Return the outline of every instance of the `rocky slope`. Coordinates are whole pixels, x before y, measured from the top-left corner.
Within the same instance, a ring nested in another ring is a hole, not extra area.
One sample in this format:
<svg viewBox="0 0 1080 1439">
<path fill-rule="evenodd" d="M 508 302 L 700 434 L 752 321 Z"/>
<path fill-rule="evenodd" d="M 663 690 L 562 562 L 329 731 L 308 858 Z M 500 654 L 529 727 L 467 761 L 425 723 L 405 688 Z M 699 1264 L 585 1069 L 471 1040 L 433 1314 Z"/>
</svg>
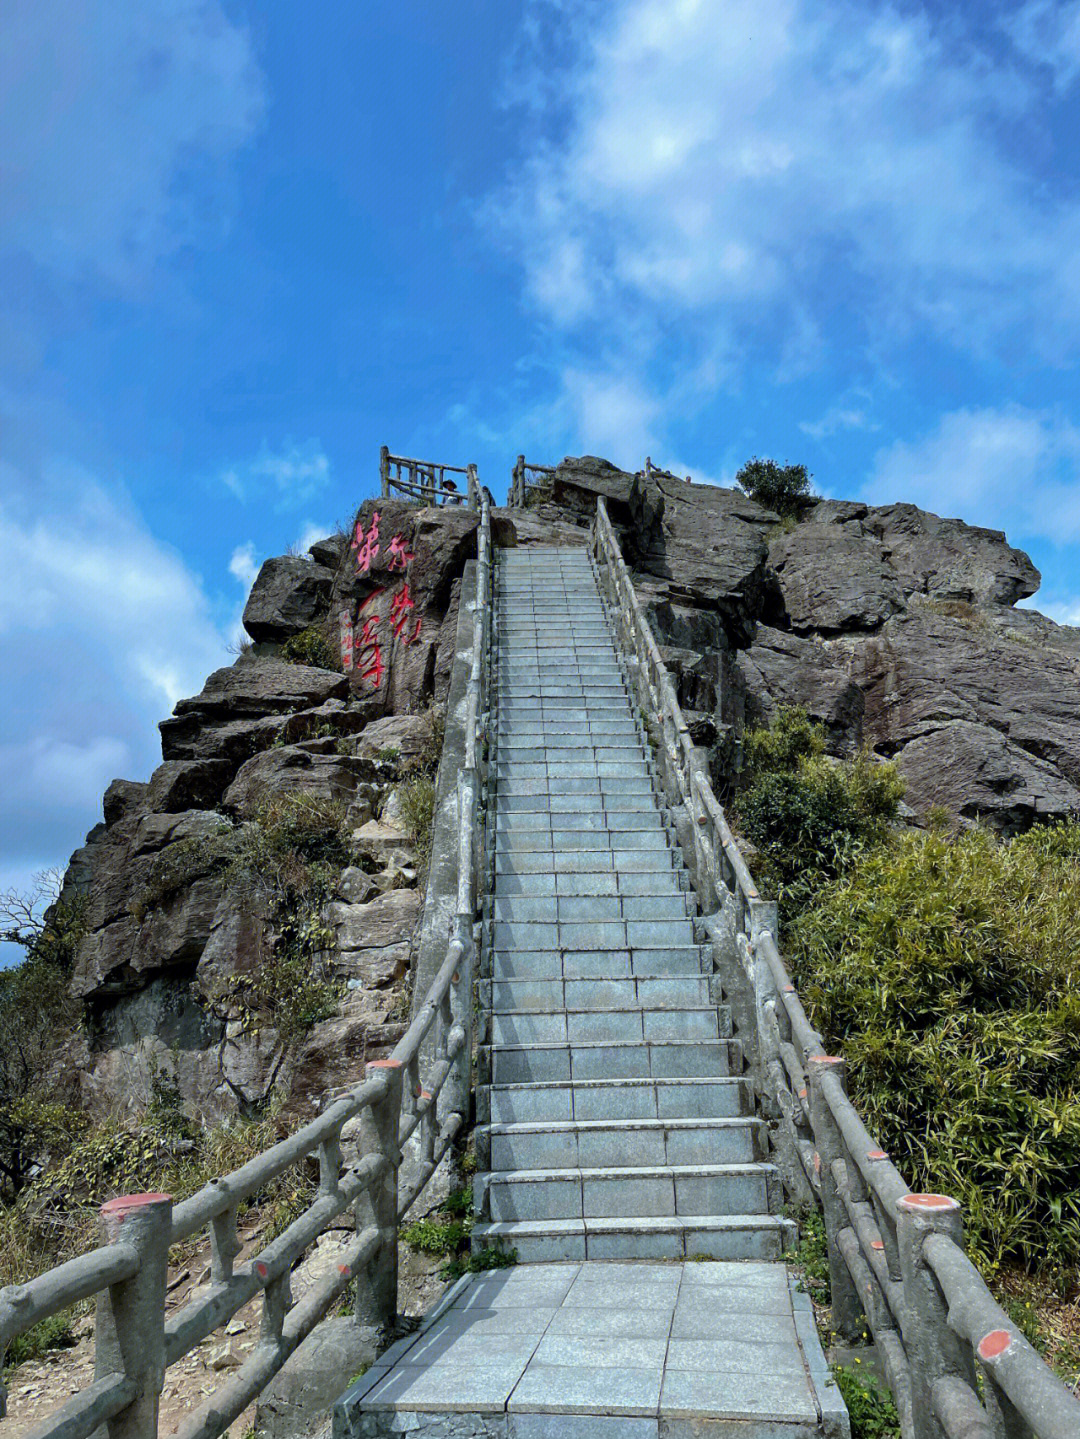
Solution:
<svg viewBox="0 0 1080 1439">
<path fill-rule="evenodd" d="M 280 557 L 264 563 L 244 611 L 244 625 L 255 643 L 230 666 L 218 670 L 161 725 L 163 761 L 146 784 L 116 780 L 104 795 L 104 818 L 69 862 L 63 898 L 84 898 L 86 932 L 76 955 L 72 985 L 86 1008 L 86 1037 L 67 1065 L 68 1097 L 93 1113 L 143 1107 L 155 1067 L 173 1076 L 187 1105 L 205 1118 L 258 1108 L 275 1088 L 302 1110 L 360 1074 L 366 1060 L 385 1054 L 404 1030 L 413 939 L 421 906 L 415 853 L 400 811 L 400 783 L 437 753 L 437 717 L 448 686 L 461 573 L 476 549 L 476 516 L 461 508 L 436 512 L 389 500 L 364 504 L 352 536 L 338 535 L 313 546 L 308 558 Z M 254 832 L 267 803 L 299 795 L 346 806 L 350 853 L 331 901 L 321 913 L 327 932 L 314 964 L 345 993 L 337 1013 L 287 1037 L 272 1021 L 254 1023 L 242 1003 L 247 979 L 265 973 L 278 943 L 272 910 L 235 891 L 214 854 Z"/>
<path fill-rule="evenodd" d="M 269 559 L 255 582 L 243 620 L 255 644 L 162 723 L 163 762 L 145 784 L 117 780 L 104 795 L 104 818 L 70 862 L 65 893 L 86 896 L 86 929 L 72 979 L 88 1019 L 85 1051 L 71 1057 L 69 1077 L 78 1102 L 93 1111 L 143 1103 L 155 1064 L 174 1074 L 185 1100 L 205 1116 L 258 1107 L 274 1086 L 305 1107 L 393 1045 L 402 1030 L 421 897 L 397 799 L 402 779 L 432 745 L 429 709 L 445 700 L 453 652 L 460 576 L 476 547 L 476 516 L 461 507 L 436 511 L 394 500 L 365 503 L 353 532 L 313 545 L 310 557 Z M 1080 633 L 1016 605 L 1038 587 L 1038 572 L 1001 534 L 900 505 L 881 507 L 821 500 L 793 527 L 736 491 L 689 485 L 673 476 L 629 474 L 590 457 L 564 460 L 527 512 L 494 511 L 498 544 L 584 543 L 597 496 L 603 493 L 698 742 L 710 747 L 719 784 L 732 779 L 740 726 L 771 716 L 778 704 L 800 704 L 824 723 L 837 754 L 868 744 L 900 765 L 914 817 L 937 805 L 1004 831 L 1080 810 Z M 350 986 L 338 1013 L 286 1045 L 273 1025 L 251 1025 L 229 995 L 270 960 L 274 925 L 210 871 L 183 876 L 184 857 L 255 821 L 268 799 L 293 793 L 343 801 L 347 807 L 352 856 L 324 916 L 330 937 L 318 963 Z M 162 895 L 159 876 L 173 867 L 182 879 Z"/>
<path fill-rule="evenodd" d="M 850 752 L 866 741 L 881 756 L 895 758 L 907 782 L 907 804 L 917 817 L 935 805 L 1009 833 L 1039 819 L 1080 812 L 1080 629 L 1064 627 L 1016 603 L 1036 592 L 1041 578 L 1026 554 L 1008 545 L 1004 535 L 900 504 L 882 507 L 820 500 L 792 527 L 735 490 L 689 485 L 673 476 L 627 474 L 596 458 L 563 460 L 534 518 L 584 521 L 599 494 L 605 495 L 629 562 L 700 742 L 716 746 L 718 779 L 725 779 L 723 739 L 730 727 L 770 717 L 778 704 L 800 704 L 827 726 L 836 753 Z"/>
</svg>

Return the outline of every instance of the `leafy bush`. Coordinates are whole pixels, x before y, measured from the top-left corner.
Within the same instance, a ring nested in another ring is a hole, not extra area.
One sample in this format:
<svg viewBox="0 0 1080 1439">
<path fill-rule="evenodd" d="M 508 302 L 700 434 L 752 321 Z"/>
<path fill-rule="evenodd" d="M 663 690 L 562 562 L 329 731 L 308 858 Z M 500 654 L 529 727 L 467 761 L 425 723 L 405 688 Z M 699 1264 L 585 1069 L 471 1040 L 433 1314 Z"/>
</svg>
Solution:
<svg viewBox="0 0 1080 1439">
<path fill-rule="evenodd" d="M 735 477 L 737 484 L 756 502 L 782 516 L 797 517 L 812 496 L 809 474 L 803 464 L 781 466 L 771 459 L 761 459 L 755 456 L 741 467 Z"/>
<path fill-rule="evenodd" d="M 339 673 L 343 671 L 340 645 L 333 631 L 327 622 L 313 625 L 290 637 L 283 643 L 280 653 L 282 659 L 290 663 L 321 668 Z"/>
<path fill-rule="evenodd" d="M 870 1371 L 838 1366 L 833 1373 L 849 1413 L 851 1425 L 851 1439 L 901 1439 L 899 1415 L 891 1396 L 880 1380 Z"/>
<path fill-rule="evenodd" d="M 824 730 L 799 709 L 783 709 L 771 729 L 750 730 L 744 739 L 749 782 L 734 806 L 742 829 L 764 856 L 767 874 L 790 913 L 805 904 L 823 881 L 838 874 L 859 853 L 882 840 L 896 815 L 904 784 L 892 762 L 879 763 L 866 748 L 852 761 L 839 764 L 824 755 Z"/>
<path fill-rule="evenodd" d="M 786 949 L 803 998 L 820 1028 L 847 1055 L 852 1096 L 867 1122 L 914 1188 L 953 1194 L 962 1202 L 971 1245 L 990 1274 L 1007 1257 L 1031 1266 L 1080 1262 L 1080 823 L 1061 823 L 1001 842 L 982 831 L 905 833 L 860 854 L 795 918 Z"/>
<path fill-rule="evenodd" d="M 42 1357 L 46 1353 L 59 1349 L 74 1347 L 77 1343 L 72 1314 L 67 1311 L 43 1319 L 23 1334 L 17 1336 L 10 1342 L 4 1362 L 6 1367 L 13 1368 L 24 1362 Z"/>
<path fill-rule="evenodd" d="M 420 866 L 425 872 L 430 858 L 435 810 L 436 792 L 434 781 L 427 773 L 418 773 L 403 782 L 398 789 L 401 817 L 407 832 L 416 846 Z"/>
</svg>

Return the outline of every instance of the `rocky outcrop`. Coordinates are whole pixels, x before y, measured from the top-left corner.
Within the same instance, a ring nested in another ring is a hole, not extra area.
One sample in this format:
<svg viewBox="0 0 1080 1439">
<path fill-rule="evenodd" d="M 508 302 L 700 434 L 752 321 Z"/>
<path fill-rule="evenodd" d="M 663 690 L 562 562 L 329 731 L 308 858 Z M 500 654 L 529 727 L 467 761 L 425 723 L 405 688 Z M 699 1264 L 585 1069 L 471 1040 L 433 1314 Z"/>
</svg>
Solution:
<svg viewBox="0 0 1080 1439">
<path fill-rule="evenodd" d="M 161 726 L 163 761 L 146 784 L 117 779 L 104 795 L 104 817 L 68 866 L 65 897 L 84 896 L 86 928 L 73 973 L 73 989 L 85 1004 L 89 1039 L 81 1077 L 83 1101 L 90 1110 L 111 1108 L 118 1093 L 144 1103 L 154 1065 L 172 1075 L 191 1110 L 207 1117 L 259 1107 L 275 1089 L 300 1108 L 320 1101 L 327 1089 L 356 1082 L 367 1059 L 384 1055 L 404 1030 L 413 935 L 420 907 L 413 842 L 391 820 L 377 821 L 396 782 L 432 758 L 432 707 L 445 700 L 461 572 L 475 550 L 477 517 L 464 510 L 431 511 L 395 502 L 369 502 L 358 515 L 359 531 L 318 542 L 307 560 L 287 556 L 264 563 L 243 616 L 257 647 L 210 675 L 199 695 L 179 702 Z M 276 938 L 271 912 L 223 882 L 223 866 L 248 827 L 260 823 L 267 801 L 300 794 L 318 802 L 343 800 L 354 856 L 323 919 L 330 946 L 317 962 L 343 986 L 340 1012 L 285 1045 L 273 1023 L 252 1024 L 239 1007 L 245 985 L 272 965 Z M 281 641 L 315 625 L 336 644 L 343 611 L 356 627 L 355 661 L 349 672 L 284 662 Z M 380 644 L 378 684 L 366 673 L 364 628 Z"/>
<path fill-rule="evenodd" d="M 244 627 L 255 641 L 280 642 L 305 629 L 327 614 L 336 570 L 311 559 L 284 556 L 265 560 L 258 574 L 243 614 Z"/>
<path fill-rule="evenodd" d="M 905 503 L 879 507 L 826 499 L 807 506 L 798 523 L 783 522 L 737 491 L 689 484 L 670 474 L 630 475 L 595 457 L 564 459 L 518 520 L 525 540 L 535 540 L 537 526 L 587 525 L 602 494 L 696 740 L 712 748 L 716 780 L 730 783 L 725 735 L 745 722 L 767 721 L 781 704 L 800 704 L 825 725 L 834 752 L 850 753 L 863 744 L 897 761 L 907 781 L 909 806 L 917 816 L 940 804 L 957 816 L 1010 830 L 1080 809 L 1080 634 L 1015 605 L 1037 591 L 1040 575 L 1026 554 L 1008 544 L 1003 533 L 936 516 Z"/>
</svg>

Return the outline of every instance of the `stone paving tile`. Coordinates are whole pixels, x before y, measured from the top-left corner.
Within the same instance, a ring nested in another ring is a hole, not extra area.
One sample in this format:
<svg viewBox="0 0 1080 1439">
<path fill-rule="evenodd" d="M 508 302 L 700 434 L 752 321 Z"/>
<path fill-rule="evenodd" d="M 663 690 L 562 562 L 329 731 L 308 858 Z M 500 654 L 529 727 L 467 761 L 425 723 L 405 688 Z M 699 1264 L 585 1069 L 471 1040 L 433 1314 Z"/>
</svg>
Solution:
<svg viewBox="0 0 1080 1439">
<path fill-rule="evenodd" d="M 684 1305 L 681 1295 L 672 1322 L 671 1339 L 739 1339 L 754 1343 L 787 1344 L 795 1346 L 796 1336 L 793 1318 L 789 1315 L 762 1314 L 736 1310 L 716 1311 L 707 1297 L 699 1304 Z"/>
<path fill-rule="evenodd" d="M 531 1362 L 511 1394 L 507 1408 L 512 1413 L 527 1410 L 541 1410 L 552 1413 L 595 1412 L 620 1415 L 655 1414 L 659 1405 L 663 1371 L 660 1365 L 646 1369 L 616 1367 L 588 1369 L 560 1366 L 545 1366 Z"/>
<path fill-rule="evenodd" d="M 556 1311 L 545 1333 L 545 1337 L 567 1336 L 656 1339 L 667 1337 L 671 1326 L 671 1310 L 669 1305 L 657 1308 L 635 1308 L 617 1307 L 598 1309 L 590 1306 L 574 1307 L 562 1307 Z"/>
<path fill-rule="evenodd" d="M 672 1338 L 668 1344 L 666 1362 L 668 1368 L 693 1372 L 724 1372 L 756 1374 L 783 1372 L 803 1373 L 803 1361 L 799 1349 L 789 1344 L 754 1343 L 741 1339 L 688 1340 Z"/>
<path fill-rule="evenodd" d="M 804 1374 L 766 1373 L 702 1372 L 676 1370 L 669 1367 L 665 1370 L 659 1405 L 661 1412 L 675 1416 L 705 1413 L 733 1418 L 752 1418 L 759 1415 L 791 1421 L 816 1421 L 817 1408 L 807 1380 Z"/>
<path fill-rule="evenodd" d="M 663 1368 L 668 1345 L 666 1336 L 648 1338 L 625 1336 L 555 1335 L 545 1334 L 531 1357 L 531 1362 L 539 1366 L 639 1369 Z"/>
<path fill-rule="evenodd" d="M 525 1360 L 519 1363 L 474 1365 L 456 1370 L 451 1383 L 444 1366 L 399 1365 L 371 1388 L 364 1397 L 364 1409 L 421 1409 L 427 1407 L 452 1412 L 498 1413 L 506 1408 L 507 1398 L 525 1371 Z"/>
</svg>

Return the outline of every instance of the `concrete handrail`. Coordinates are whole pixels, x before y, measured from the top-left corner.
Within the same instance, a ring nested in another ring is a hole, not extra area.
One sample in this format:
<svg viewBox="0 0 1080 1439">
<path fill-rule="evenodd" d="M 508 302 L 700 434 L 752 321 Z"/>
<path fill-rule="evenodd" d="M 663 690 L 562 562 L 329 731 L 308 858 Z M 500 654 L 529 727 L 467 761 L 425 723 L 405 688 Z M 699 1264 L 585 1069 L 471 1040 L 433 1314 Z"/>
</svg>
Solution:
<svg viewBox="0 0 1080 1439">
<path fill-rule="evenodd" d="M 234 1317 L 239 1309 L 262 1292 L 263 1310 L 259 1343 L 202 1408 L 185 1418 L 178 1439 L 215 1439 L 245 1410 L 354 1279 L 356 1322 L 386 1332 L 397 1318 L 397 1228 L 467 1120 L 470 1095 L 476 958 L 474 926 L 479 910 L 482 839 L 483 728 L 486 723 L 491 625 L 491 538 L 488 496 L 475 486 L 480 516 L 477 602 L 468 690 L 469 729 L 465 764 L 458 780 L 457 911 L 450 928 L 446 957 L 415 1016 L 388 1059 L 371 1062 L 363 1082 L 306 1126 L 179 1204 L 163 1193 L 128 1196 L 103 1205 L 104 1245 L 0 1293 L 0 1357 L 11 1340 L 42 1320 L 90 1297 L 97 1300 L 95 1381 L 32 1432 L 31 1439 L 85 1439 L 107 1421 L 110 1439 L 156 1439 L 159 1399 L 166 1370 Z M 239 1266 L 238 1207 L 273 1180 L 313 1154 L 319 1163 L 319 1193 L 284 1232 Z M 356 1232 L 333 1272 L 295 1305 L 290 1294 L 290 1272 L 332 1220 L 352 1208 Z M 165 1302 L 169 1247 L 209 1229 L 211 1282 L 166 1319 Z M 416 1175 L 404 1196 L 398 1190 L 403 1147 L 418 1130 L 420 1154 Z M 432 1032 L 435 1045 L 421 1081 L 421 1051 Z M 356 1143 L 357 1158 L 345 1164 L 342 1144 Z M 6 1397 L 0 1389 L 0 1418 L 5 1414 Z"/>
<path fill-rule="evenodd" d="M 599 497 L 590 539 L 601 587 L 634 673 L 639 702 L 653 735 L 661 781 L 670 804 L 683 808 L 688 822 L 690 867 L 703 912 L 714 916 L 740 962 L 755 1004 L 757 1061 L 755 1080 L 763 1105 L 824 1211 L 835 1330 L 855 1340 L 869 1327 L 881 1356 L 906 1439 L 1076 1439 L 1080 1434 L 1080 1401 L 1067 1390 L 1001 1309 L 963 1249 L 960 1206 L 945 1196 L 912 1194 L 900 1173 L 870 1134 L 846 1093 L 844 1060 L 828 1053 L 800 1000 L 778 948 L 776 903 L 762 900 L 690 737 L 673 684 L 627 570 L 603 497 Z M 975 1384 L 976 1364 L 984 1380 L 982 1398 Z"/>
<path fill-rule="evenodd" d="M 404 457 L 390 454 L 388 447 L 382 446 L 380 452 L 381 497 L 388 498 L 396 492 L 429 505 L 454 505 L 465 504 L 473 510 L 480 510 L 480 496 L 476 465 L 456 466 Z M 466 492 L 464 496 L 455 489 L 451 491 L 444 490 L 443 483 L 447 474 L 461 474 L 466 476 Z"/>
<path fill-rule="evenodd" d="M 518 455 L 513 468 L 508 503 L 512 507 L 520 508 L 524 507 L 529 490 L 544 482 L 544 478 L 554 474 L 556 467 L 527 463 L 524 455 Z"/>
</svg>

